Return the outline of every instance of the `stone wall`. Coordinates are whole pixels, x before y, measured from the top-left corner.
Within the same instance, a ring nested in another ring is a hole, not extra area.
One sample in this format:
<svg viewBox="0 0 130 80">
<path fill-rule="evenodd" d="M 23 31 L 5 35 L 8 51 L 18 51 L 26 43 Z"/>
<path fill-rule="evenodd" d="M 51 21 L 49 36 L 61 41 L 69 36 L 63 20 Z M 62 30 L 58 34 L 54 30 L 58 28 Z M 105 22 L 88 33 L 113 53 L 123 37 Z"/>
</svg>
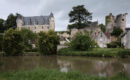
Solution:
<svg viewBox="0 0 130 80">
<path fill-rule="evenodd" d="M 130 28 L 127 28 L 126 31 L 127 31 L 126 38 L 126 43 L 125 47 L 126 49 L 130 49 Z"/>
</svg>

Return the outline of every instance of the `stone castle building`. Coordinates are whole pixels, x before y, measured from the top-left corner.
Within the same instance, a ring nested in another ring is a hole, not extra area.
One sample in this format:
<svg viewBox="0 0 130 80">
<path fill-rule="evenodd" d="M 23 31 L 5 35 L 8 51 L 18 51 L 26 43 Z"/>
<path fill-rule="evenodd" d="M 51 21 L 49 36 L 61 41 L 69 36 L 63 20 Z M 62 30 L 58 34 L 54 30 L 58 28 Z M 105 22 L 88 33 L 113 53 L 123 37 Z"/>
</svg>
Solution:
<svg viewBox="0 0 130 80">
<path fill-rule="evenodd" d="M 106 17 L 106 33 L 112 33 L 114 27 L 118 27 L 121 28 L 125 33 L 126 26 L 126 22 L 127 20 L 126 19 L 127 13 L 123 14 L 120 14 L 116 16 L 116 17 L 111 14 L 113 13 L 111 13 L 107 16 Z"/>
<path fill-rule="evenodd" d="M 113 32 L 113 28 L 116 27 L 118 27 L 122 29 L 123 30 L 123 34 L 125 34 L 125 35 L 121 40 L 124 45 L 126 45 L 124 44 L 129 42 L 130 42 L 130 40 L 126 40 L 128 41 L 126 42 L 125 36 L 126 38 L 126 21 L 127 21 L 126 19 L 127 13 L 123 14 L 120 14 L 116 16 L 116 17 L 111 14 L 113 13 L 111 13 L 107 16 L 106 17 L 106 22 L 105 26 L 106 28 L 106 32 L 102 32 L 101 28 L 98 26 L 98 22 L 93 22 L 89 25 L 90 26 L 83 29 L 78 30 L 80 29 L 73 29 L 72 28 L 70 37 L 73 38 L 76 33 L 79 32 L 87 32 L 91 35 L 90 36 L 92 39 L 93 40 L 99 45 L 99 47 L 103 48 L 107 47 L 107 44 L 113 41 L 114 41 L 118 40 L 113 36 L 110 34 Z M 129 36 L 128 34 L 127 36 Z"/>
<path fill-rule="evenodd" d="M 29 29 L 36 33 L 39 33 L 41 31 L 46 31 L 47 32 L 49 30 L 55 30 L 55 22 L 54 17 L 52 12 L 50 15 L 46 16 L 39 16 L 25 17 L 21 15 L 18 15 L 16 22 L 17 24 L 17 29 L 20 30 L 23 28 Z"/>
<path fill-rule="evenodd" d="M 94 40 L 99 46 L 99 47 L 103 48 L 107 47 L 107 44 L 111 42 L 109 38 L 108 39 L 108 35 L 107 37 L 106 34 L 102 32 L 102 31 L 98 25 L 98 24 L 97 20 L 96 22 L 93 22 L 89 25 L 90 26 L 83 29 L 78 29 L 80 30 L 76 29 L 72 29 L 71 32 L 71 38 L 73 38 L 76 34 L 78 32 L 83 33 L 87 33 L 85 32 L 89 33 L 89 34 L 93 41 Z"/>
</svg>

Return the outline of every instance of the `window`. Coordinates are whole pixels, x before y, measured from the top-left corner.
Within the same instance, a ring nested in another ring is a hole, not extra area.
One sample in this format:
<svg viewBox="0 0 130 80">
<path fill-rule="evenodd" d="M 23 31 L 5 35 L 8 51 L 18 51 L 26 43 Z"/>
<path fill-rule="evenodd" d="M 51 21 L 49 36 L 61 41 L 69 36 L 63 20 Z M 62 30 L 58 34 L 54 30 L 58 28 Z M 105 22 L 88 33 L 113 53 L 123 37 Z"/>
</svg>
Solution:
<svg viewBox="0 0 130 80">
<path fill-rule="evenodd" d="M 44 28 L 42 25 L 42 30 Z"/>
<path fill-rule="evenodd" d="M 124 19 L 121 20 L 124 21 Z"/>
</svg>

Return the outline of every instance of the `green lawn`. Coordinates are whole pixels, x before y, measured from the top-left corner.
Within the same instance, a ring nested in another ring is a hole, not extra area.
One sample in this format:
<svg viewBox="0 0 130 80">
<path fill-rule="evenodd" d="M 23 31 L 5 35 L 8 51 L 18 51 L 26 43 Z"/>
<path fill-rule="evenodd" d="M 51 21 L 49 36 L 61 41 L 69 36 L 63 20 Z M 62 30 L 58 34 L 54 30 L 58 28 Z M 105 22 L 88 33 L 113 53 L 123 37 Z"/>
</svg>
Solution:
<svg viewBox="0 0 130 80">
<path fill-rule="evenodd" d="M 130 55 L 130 50 L 126 50 L 121 48 L 95 48 L 91 50 L 87 51 L 80 51 L 74 50 L 70 48 L 64 48 L 60 50 L 59 49 L 58 55 L 72 56 L 89 56 L 96 57 L 94 56 L 99 57 L 124 57 L 126 55 Z"/>
<path fill-rule="evenodd" d="M 118 74 L 117 76 L 109 77 L 110 78 L 105 77 L 93 76 L 89 75 L 85 75 L 79 72 L 68 72 L 68 73 L 57 71 L 59 70 L 51 70 L 40 68 L 38 69 L 36 69 L 28 71 L 11 72 L 4 72 L 0 73 L 0 80 L 130 80 L 130 78 L 129 78 L 122 73 Z"/>
</svg>

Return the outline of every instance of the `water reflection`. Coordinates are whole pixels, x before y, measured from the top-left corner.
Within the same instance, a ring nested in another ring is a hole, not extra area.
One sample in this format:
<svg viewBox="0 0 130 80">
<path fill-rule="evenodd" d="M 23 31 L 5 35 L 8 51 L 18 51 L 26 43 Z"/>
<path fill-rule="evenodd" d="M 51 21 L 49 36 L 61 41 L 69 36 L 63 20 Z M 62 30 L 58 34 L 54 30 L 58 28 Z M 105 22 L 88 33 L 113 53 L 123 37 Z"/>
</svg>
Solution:
<svg viewBox="0 0 130 80">
<path fill-rule="evenodd" d="M 0 65 L 0 71 L 6 71 L 10 70 L 17 71 L 23 69 L 25 70 L 32 69 L 40 67 L 44 67 L 50 69 L 58 69 L 62 72 L 75 71 L 79 71 L 84 73 L 85 74 L 93 75 L 104 76 L 104 77 L 108 76 L 112 76 L 117 74 L 122 71 L 124 71 L 129 77 L 130 75 L 130 59 L 121 59 L 105 58 L 96 58 L 80 57 L 76 57 L 60 56 L 25 56 L 21 57 L 0 57 L 0 62 L 4 63 L 2 64 L 4 65 Z"/>
</svg>

